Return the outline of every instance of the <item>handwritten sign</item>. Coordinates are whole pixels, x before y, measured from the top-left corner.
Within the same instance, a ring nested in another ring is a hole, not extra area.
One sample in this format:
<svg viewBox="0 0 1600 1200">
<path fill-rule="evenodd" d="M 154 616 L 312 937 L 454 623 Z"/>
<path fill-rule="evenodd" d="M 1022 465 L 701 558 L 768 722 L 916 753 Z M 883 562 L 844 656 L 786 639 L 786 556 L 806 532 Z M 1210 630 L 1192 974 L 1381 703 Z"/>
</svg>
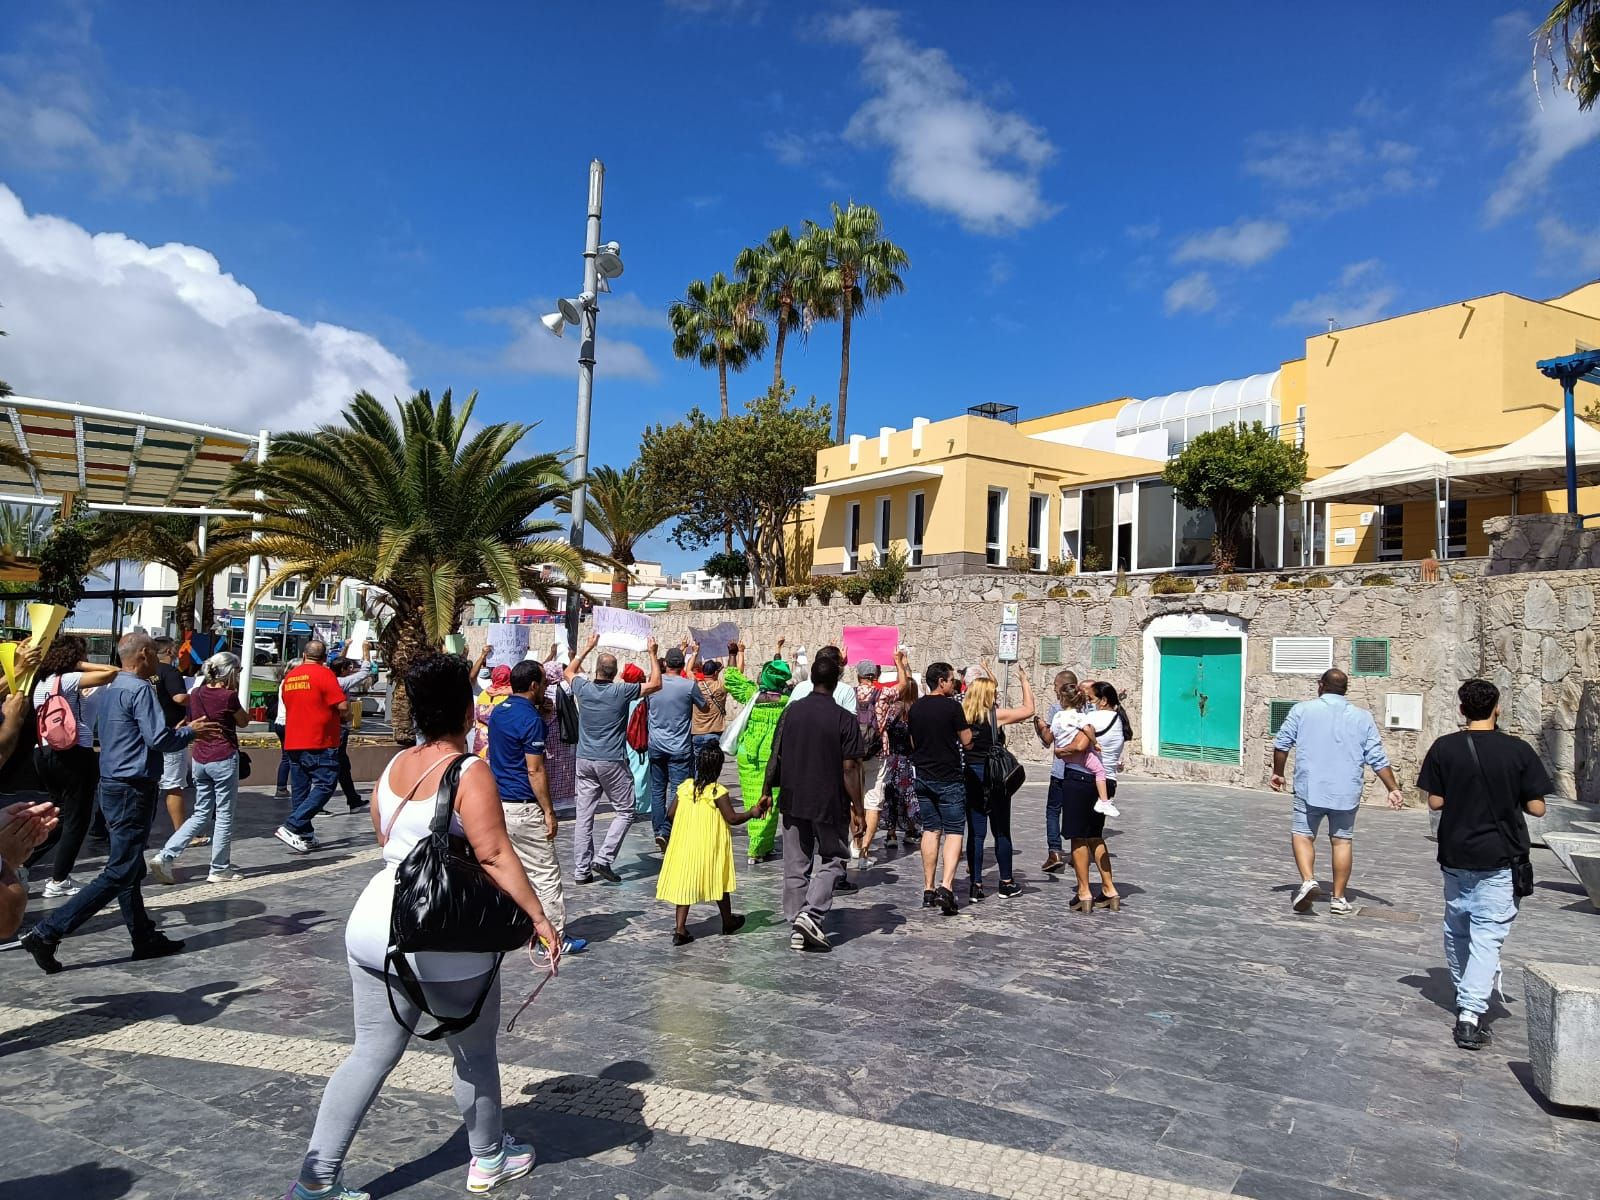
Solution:
<svg viewBox="0 0 1600 1200">
<path fill-rule="evenodd" d="M 492 667 L 502 665 L 511 666 L 523 660 L 528 650 L 530 628 L 526 625 L 507 623 L 492 623 L 486 626 L 489 652 L 488 665 Z"/>
<path fill-rule="evenodd" d="M 699 645 L 702 660 L 723 658 L 728 652 L 729 644 L 740 640 L 740 629 L 733 621 L 723 621 L 711 627 L 703 629 L 691 626 L 689 631 L 690 641 Z"/>
<path fill-rule="evenodd" d="M 596 607 L 594 611 L 594 628 L 601 646 L 632 651 L 642 651 L 646 649 L 652 635 L 652 627 L 649 617 L 643 613 L 616 607 Z"/>
</svg>

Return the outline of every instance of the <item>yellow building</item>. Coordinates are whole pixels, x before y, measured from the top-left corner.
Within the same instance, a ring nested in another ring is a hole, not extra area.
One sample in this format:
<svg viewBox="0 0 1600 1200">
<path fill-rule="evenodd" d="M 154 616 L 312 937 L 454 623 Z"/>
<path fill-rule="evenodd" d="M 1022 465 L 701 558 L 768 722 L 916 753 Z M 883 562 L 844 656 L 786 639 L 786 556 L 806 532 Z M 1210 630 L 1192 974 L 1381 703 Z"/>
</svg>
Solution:
<svg viewBox="0 0 1600 1200">
<path fill-rule="evenodd" d="M 1260 422 L 1306 448 L 1310 480 L 1329 475 L 1406 433 L 1449 455 L 1466 456 L 1498 448 L 1531 432 L 1561 409 L 1561 389 L 1535 369 L 1534 362 L 1600 346 L 1600 281 L 1544 302 L 1501 293 L 1310 337 L 1304 355 L 1271 371 L 1158 397 L 1116 400 L 1021 422 L 1008 406 L 985 404 L 946 420 L 913 419 L 909 430 L 884 429 L 820 451 L 813 488 L 814 574 L 849 574 L 869 555 L 899 543 L 917 568 L 951 575 L 1024 564 L 1037 572 L 1070 557 L 1082 571 L 1163 571 L 1210 564 L 1210 514 L 1184 509 L 1159 477 L 1168 458 L 1198 433 L 1230 423 Z M 1436 503 L 1431 497 L 1392 504 L 1308 503 L 1294 495 L 1258 509 L 1239 565 L 1246 569 L 1422 558 L 1436 549 L 1450 556 L 1485 554 L 1484 518 L 1565 507 L 1561 493 L 1509 493 Z M 1579 507 L 1600 510 L 1600 496 L 1584 496 Z"/>
</svg>

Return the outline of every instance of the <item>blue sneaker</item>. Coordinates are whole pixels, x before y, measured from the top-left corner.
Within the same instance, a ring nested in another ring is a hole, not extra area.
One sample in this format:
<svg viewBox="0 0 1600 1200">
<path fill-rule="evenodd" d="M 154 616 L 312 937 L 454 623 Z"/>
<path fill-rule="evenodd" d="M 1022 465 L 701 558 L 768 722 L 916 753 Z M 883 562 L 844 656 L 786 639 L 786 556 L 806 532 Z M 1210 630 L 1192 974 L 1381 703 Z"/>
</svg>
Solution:
<svg viewBox="0 0 1600 1200">
<path fill-rule="evenodd" d="M 372 1200 L 369 1193 L 343 1186 L 342 1181 L 320 1190 L 307 1189 L 297 1181 L 285 1195 L 285 1200 Z"/>
<path fill-rule="evenodd" d="M 501 1151 L 492 1157 L 473 1157 L 469 1165 L 467 1190 L 472 1193 L 485 1193 L 500 1184 L 527 1175 L 533 1168 L 536 1156 L 533 1147 L 518 1142 L 509 1135 L 504 1135 Z"/>
<path fill-rule="evenodd" d="M 567 936 L 563 937 L 562 956 L 579 953 L 585 950 L 589 942 L 584 938 Z M 537 947 L 537 954 L 541 957 L 548 957 L 548 949 L 541 940 Z"/>
</svg>

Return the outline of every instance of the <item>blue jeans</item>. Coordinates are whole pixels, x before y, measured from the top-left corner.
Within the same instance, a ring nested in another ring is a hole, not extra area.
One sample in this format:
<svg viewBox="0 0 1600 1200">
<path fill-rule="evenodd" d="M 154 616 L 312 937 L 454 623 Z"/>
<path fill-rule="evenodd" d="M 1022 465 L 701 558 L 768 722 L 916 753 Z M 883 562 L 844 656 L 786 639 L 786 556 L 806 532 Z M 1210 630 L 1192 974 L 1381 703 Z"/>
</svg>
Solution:
<svg viewBox="0 0 1600 1200">
<path fill-rule="evenodd" d="M 1462 870 L 1442 867 L 1445 904 L 1443 930 L 1445 957 L 1457 990 L 1457 1010 L 1480 1014 L 1484 1013 L 1500 972 L 1500 949 L 1518 912 L 1510 868 L 1488 871 Z"/>
<path fill-rule="evenodd" d="M 649 785 L 651 804 L 651 820 L 655 837 L 670 838 L 671 822 L 665 817 L 669 793 L 674 794 L 681 783 L 691 777 L 693 770 L 693 754 L 669 755 L 650 750 L 649 755 Z"/>
<path fill-rule="evenodd" d="M 102 778 L 99 783 L 98 803 L 108 829 L 110 849 L 103 871 L 35 927 L 35 932 L 44 943 L 54 945 L 94 916 L 115 896 L 119 903 L 125 924 L 136 947 L 155 936 L 155 928 L 145 911 L 140 884 L 147 870 L 143 852 L 152 827 L 157 797 L 157 783 L 154 779 L 120 780 Z"/>
<path fill-rule="evenodd" d="M 282 725 L 275 724 L 270 727 L 280 744 L 280 758 L 278 763 L 276 781 L 276 789 L 279 793 L 288 790 L 290 778 L 290 760 L 287 752 L 284 748 L 284 729 Z"/>
<path fill-rule="evenodd" d="M 166 843 L 161 852 L 163 859 L 175 860 L 215 814 L 215 826 L 210 859 L 210 872 L 221 872 L 231 869 L 230 854 L 234 804 L 237 795 L 239 760 L 236 752 L 227 759 L 216 762 L 192 762 L 191 768 L 195 790 L 195 806 L 192 814 Z"/>
<path fill-rule="evenodd" d="M 339 770 L 339 750 L 335 747 L 326 749 L 288 751 L 291 764 L 291 813 L 284 823 L 285 828 L 304 837 L 312 833 L 312 819 L 332 796 L 338 784 Z"/>
<path fill-rule="evenodd" d="M 966 826 L 967 795 L 965 782 L 961 781 L 949 782 L 924 780 L 919 777 L 914 784 L 919 804 L 920 818 L 924 834 L 941 832 L 947 835 L 963 836 Z"/>
<path fill-rule="evenodd" d="M 1061 825 L 1064 783 L 1060 777 L 1052 775 L 1047 789 L 1046 822 L 1047 850 L 1059 856 L 1064 848 L 1061 834 Z"/>
</svg>

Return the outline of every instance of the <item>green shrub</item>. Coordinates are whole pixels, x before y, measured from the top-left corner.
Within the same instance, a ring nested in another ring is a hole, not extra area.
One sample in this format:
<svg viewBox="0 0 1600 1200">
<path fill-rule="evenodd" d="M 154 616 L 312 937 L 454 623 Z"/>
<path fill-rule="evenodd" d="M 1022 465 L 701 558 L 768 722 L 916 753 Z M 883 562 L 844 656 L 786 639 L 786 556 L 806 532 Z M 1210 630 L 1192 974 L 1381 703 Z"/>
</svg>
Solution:
<svg viewBox="0 0 1600 1200">
<path fill-rule="evenodd" d="M 835 576 L 820 576 L 813 579 L 812 591 L 820 604 L 826 605 L 830 602 L 833 595 L 839 590 L 841 583 L 840 578 Z"/>
<path fill-rule="evenodd" d="M 1333 580 L 1325 574 L 1318 573 L 1310 576 L 1305 579 L 1304 584 L 1305 588 L 1317 589 L 1330 588 L 1334 586 Z"/>
<path fill-rule="evenodd" d="M 1297 590 L 1301 589 L 1303 585 L 1297 580 L 1286 580 L 1280 579 L 1272 584 L 1272 590 Z"/>
<path fill-rule="evenodd" d="M 1196 581 L 1191 578 L 1166 574 L 1159 576 L 1151 583 L 1151 595 L 1169 595 L 1190 594 L 1196 591 Z"/>
<path fill-rule="evenodd" d="M 867 578 L 857 575 L 845 579 L 842 583 L 840 589 L 844 596 L 852 603 L 859 605 L 871 591 L 871 582 Z"/>
<path fill-rule="evenodd" d="M 1076 573 L 1076 561 L 1070 557 L 1060 558 L 1051 561 L 1048 572 L 1051 576 L 1060 577 L 1070 576 Z"/>
<path fill-rule="evenodd" d="M 1393 577 L 1388 574 L 1380 572 L 1364 577 L 1362 581 L 1363 586 L 1392 586 L 1396 583 Z"/>
<path fill-rule="evenodd" d="M 1049 588 L 1047 592 L 1048 597 L 1054 599 L 1066 599 L 1069 595 L 1069 590 L 1064 586 L 1057 585 Z"/>
<path fill-rule="evenodd" d="M 1218 590 L 1225 592 L 1240 592 L 1248 590 L 1248 585 L 1243 576 L 1236 574 L 1229 574 L 1221 577 L 1218 582 Z"/>
<path fill-rule="evenodd" d="M 803 606 L 807 598 L 813 595 L 815 591 L 815 583 L 809 580 L 794 585 L 789 589 L 793 602 L 797 606 Z"/>
<path fill-rule="evenodd" d="M 1013 592 L 1011 599 L 1014 601 L 1025 601 L 1031 598 L 1028 593 L 1021 591 Z"/>
<path fill-rule="evenodd" d="M 898 598 L 904 587 L 909 567 L 908 554 L 896 544 L 865 573 L 869 590 L 876 600 L 886 603 L 891 602 Z"/>
<path fill-rule="evenodd" d="M 794 587 L 781 586 L 773 589 L 773 599 L 778 607 L 787 607 L 790 600 L 794 595 L 795 591 Z"/>
<path fill-rule="evenodd" d="M 1086 589 L 1076 589 L 1072 594 L 1073 598 L 1078 599 L 1088 599 L 1092 598 L 1092 593 Z"/>
<path fill-rule="evenodd" d="M 1118 570 L 1116 580 L 1112 593 L 1113 597 L 1126 597 L 1131 594 L 1131 590 L 1128 584 L 1125 571 Z"/>
</svg>

